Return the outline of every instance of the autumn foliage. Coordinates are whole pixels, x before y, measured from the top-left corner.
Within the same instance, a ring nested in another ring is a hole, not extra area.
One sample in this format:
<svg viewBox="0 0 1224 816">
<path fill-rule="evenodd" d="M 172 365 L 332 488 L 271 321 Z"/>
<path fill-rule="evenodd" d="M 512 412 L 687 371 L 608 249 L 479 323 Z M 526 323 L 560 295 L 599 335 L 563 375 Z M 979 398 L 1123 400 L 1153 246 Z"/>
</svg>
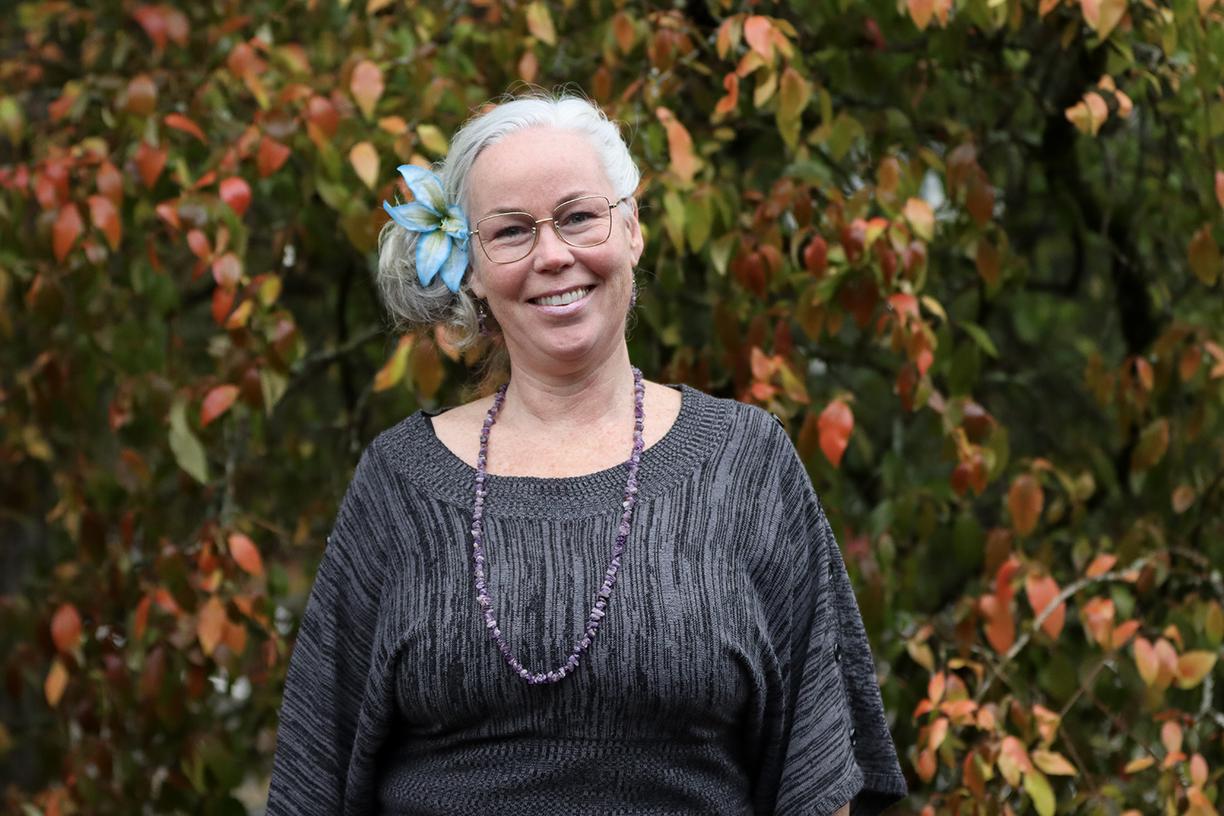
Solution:
<svg viewBox="0 0 1224 816">
<path fill-rule="evenodd" d="M 647 241 L 630 352 L 649 375 L 765 406 L 787 424 L 840 537 L 875 647 L 883 693 L 913 792 L 907 808 L 925 813 L 1217 814 L 1224 775 L 1224 608 L 1224 261 L 1224 6 L 1216 0 L 949 0 L 648 4 L 631 0 L 436 3 L 396 0 L 157 4 L 27 0 L 6 14 L 0 66 L 0 564 L 0 755 L 6 812 L 49 813 L 254 813 L 264 796 L 283 678 L 297 622 L 338 501 L 363 444 L 410 411 L 462 400 L 473 370 L 440 333 L 387 336 L 370 277 L 384 199 L 403 198 L 392 168 L 444 157 L 448 138 L 472 110 L 520 82 L 575 83 L 626 125 L 644 175 L 640 196 Z"/>
</svg>

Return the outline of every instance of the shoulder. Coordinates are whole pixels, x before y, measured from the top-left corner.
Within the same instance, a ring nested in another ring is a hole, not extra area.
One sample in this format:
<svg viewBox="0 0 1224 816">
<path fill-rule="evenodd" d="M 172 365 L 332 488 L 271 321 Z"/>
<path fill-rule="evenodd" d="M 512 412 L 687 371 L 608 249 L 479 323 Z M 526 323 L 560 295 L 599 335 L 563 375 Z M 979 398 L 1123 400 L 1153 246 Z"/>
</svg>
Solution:
<svg viewBox="0 0 1224 816">
<path fill-rule="evenodd" d="M 723 431 L 725 444 L 732 448 L 747 447 L 763 453 L 795 455 L 794 447 L 783 423 L 780 418 L 758 406 L 729 398 L 714 396 L 688 386 L 683 386 L 685 396 L 701 406 L 702 412 L 723 417 L 724 421 L 720 425 Z"/>
</svg>

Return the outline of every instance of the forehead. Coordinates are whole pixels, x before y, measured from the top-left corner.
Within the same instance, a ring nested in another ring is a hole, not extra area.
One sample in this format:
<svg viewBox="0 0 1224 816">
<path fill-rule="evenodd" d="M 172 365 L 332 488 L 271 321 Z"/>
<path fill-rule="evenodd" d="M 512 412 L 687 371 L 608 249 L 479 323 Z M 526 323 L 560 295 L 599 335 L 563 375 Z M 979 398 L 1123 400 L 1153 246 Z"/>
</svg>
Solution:
<svg viewBox="0 0 1224 816">
<path fill-rule="evenodd" d="M 482 151 L 474 163 L 469 178 L 469 205 L 475 219 L 493 209 L 521 209 L 532 212 L 549 209 L 571 194 L 593 193 L 611 195 L 611 186 L 598 153 L 587 137 L 578 131 L 544 127 L 535 127 L 514 132 Z"/>
</svg>

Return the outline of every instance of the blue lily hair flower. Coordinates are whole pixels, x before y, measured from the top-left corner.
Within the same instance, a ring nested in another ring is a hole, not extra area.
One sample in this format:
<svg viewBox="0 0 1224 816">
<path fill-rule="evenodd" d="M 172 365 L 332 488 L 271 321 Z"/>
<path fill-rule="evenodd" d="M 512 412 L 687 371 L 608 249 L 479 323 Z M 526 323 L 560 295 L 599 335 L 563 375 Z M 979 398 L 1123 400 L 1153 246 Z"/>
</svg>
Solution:
<svg viewBox="0 0 1224 816">
<path fill-rule="evenodd" d="M 420 233 L 416 246 L 416 268 L 420 284 L 428 287 L 439 273 L 444 283 L 451 292 L 458 293 L 468 262 L 469 233 L 466 217 L 457 204 L 447 204 L 441 180 L 433 173 L 416 165 L 404 164 L 397 168 L 416 199 L 410 203 L 393 206 L 384 200 L 383 208 L 398 225 L 410 231 Z"/>
</svg>

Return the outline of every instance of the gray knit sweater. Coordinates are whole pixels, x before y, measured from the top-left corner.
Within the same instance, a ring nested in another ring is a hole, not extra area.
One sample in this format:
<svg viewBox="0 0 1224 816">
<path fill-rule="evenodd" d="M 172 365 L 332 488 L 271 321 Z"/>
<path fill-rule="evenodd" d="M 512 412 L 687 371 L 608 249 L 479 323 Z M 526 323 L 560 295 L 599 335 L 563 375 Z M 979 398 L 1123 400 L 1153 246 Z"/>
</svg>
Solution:
<svg viewBox="0 0 1224 816">
<path fill-rule="evenodd" d="M 287 677 L 268 807 L 269 816 L 313 814 L 828 814 L 852 799 L 854 812 L 874 813 L 905 795 L 906 788 L 883 714 L 871 654 L 840 553 L 803 465 L 779 423 L 759 409 L 682 387 L 682 408 L 670 432 L 643 453 L 632 530 L 607 616 L 577 672 L 556 685 L 530 686 L 513 674 L 486 633 L 472 585 L 470 528 L 474 471 L 438 442 L 428 415 L 419 412 L 383 433 L 365 450 L 339 512 L 301 624 Z M 556 479 L 489 477 L 485 511 L 487 572 L 500 628 L 520 659 L 533 672 L 557 667 L 578 639 L 607 567 L 628 470 L 626 465 L 586 476 Z"/>
</svg>

